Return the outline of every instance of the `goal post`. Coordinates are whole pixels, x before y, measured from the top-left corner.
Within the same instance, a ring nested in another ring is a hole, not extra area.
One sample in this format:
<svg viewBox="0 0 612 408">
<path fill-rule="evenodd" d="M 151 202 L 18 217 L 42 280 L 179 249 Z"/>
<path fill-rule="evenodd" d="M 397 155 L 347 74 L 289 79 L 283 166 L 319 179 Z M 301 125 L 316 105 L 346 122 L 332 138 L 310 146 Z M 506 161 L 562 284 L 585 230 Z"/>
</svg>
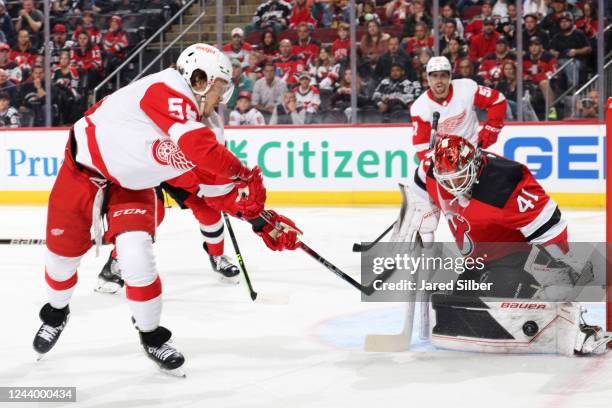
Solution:
<svg viewBox="0 0 612 408">
<path fill-rule="evenodd" d="M 609 162 L 612 157 L 612 127 L 612 98 L 609 98 L 606 103 L 605 117 L 606 127 L 606 187 L 606 276 L 606 330 L 612 333 L 612 166 Z M 612 343 L 609 343 L 609 347 L 612 347 Z"/>
</svg>

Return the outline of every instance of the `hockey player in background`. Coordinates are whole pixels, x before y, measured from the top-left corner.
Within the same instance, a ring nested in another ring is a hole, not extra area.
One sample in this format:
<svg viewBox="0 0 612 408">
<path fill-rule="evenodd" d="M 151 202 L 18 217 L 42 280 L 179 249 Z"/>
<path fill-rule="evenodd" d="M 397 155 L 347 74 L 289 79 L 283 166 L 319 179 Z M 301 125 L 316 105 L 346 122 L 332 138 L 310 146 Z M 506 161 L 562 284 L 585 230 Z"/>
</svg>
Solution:
<svg viewBox="0 0 612 408">
<path fill-rule="evenodd" d="M 456 135 L 464 137 L 473 144 L 485 149 L 495 143 L 503 126 L 507 102 L 503 94 L 494 89 L 484 86 L 480 86 L 470 79 L 451 79 L 452 67 L 447 57 L 432 57 L 425 66 L 429 83 L 429 89 L 418 97 L 412 105 L 410 110 L 413 127 L 413 144 L 416 149 L 418 158 L 422 160 L 428 152 L 432 127 L 433 113 L 437 111 L 440 115 L 437 133 L 438 138 L 448 135 Z M 487 111 L 487 121 L 478 133 L 478 119 L 474 108 L 479 108 Z"/>
<path fill-rule="evenodd" d="M 204 44 L 193 44 L 180 53 L 176 66 L 148 76 L 121 89 L 94 105 L 71 129 L 65 157 L 49 197 L 46 233 L 45 278 L 49 302 L 41 308 L 40 317 L 43 323 L 34 338 L 33 347 L 42 356 L 55 345 L 69 318 L 69 303 L 77 281 L 77 271 L 81 258 L 92 246 L 90 230 L 93 225 L 96 248 L 103 240 L 115 244 L 126 288 L 126 298 L 145 353 L 165 371 L 178 375 L 185 358 L 170 342 L 171 331 L 160 325 L 162 287 L 155 264 L 152 246 L 157 223 L 157 198 L 153 188 L 194 168 L 230 181 L 235 185 L 231 192 L 217 201 L 218 210 L 248 220 L 267 246 L 275 250 L 299 248 L 298 230 L 292 221 L 272 211 L 270 220 L 259 216 L 265 205 L 265 191 L 260 170 L 247 168 L 217 140 L 217 129 L 201 123 L 201 117 L 209 117 L 219 103 L 227 101 L 232 94 L 231 67 L 229 59 L 214 47 Z M 102 214 L 106 214 L 107 229 L 104 233 Z"/>
<path fill-rule="evenodd" d="M 604 352 L 608 339 L 599 327 L 586 325 L 580 321 L 583 310 L 577 303 L 555 301 L 571 300 L 576 282 L 586 283 L 593 279 L 592 264 L 577 262 L 569 252 L 567 224 L 555 202 L 538 183 L 525 165 L 481 150 L 461 136 L 447 135 L 439 139 L 427 164 L 421 164 L 410 181 L 407 192 L 408 206 L 395 238 L 399 242 L 416 242 L 417 233 L 425 246 L 434 241 L 434 233 L 438 225 L 440 212 L 444 215 L 462 256 L 480 260 L 485 266 L 468 268 L 457 280 L 452 294 L 434 294 L 432 302 L 436 315 L 432 341 L 436 346 L 461 350 L 504 352 L 556 352 L 568 355 Z M 512 310 L 497 303 L 485 303 L 481 297 L 493 298 L 536 299 L 540 302 L 528 310 Z"/>
</svg>

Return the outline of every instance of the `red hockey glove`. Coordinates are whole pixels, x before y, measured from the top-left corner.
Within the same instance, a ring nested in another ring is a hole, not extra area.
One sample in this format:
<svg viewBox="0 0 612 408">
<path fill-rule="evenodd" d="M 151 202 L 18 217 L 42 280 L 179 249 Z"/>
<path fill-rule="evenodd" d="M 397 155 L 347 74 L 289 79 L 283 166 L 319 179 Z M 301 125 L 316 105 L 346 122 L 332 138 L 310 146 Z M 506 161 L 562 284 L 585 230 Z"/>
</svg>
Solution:
<svg viewBox="0 0 612 408">
<path fill-rule="evenodd" d="M 301 245 L 299 237 L 303 232 L 299 229 L 298 229 L 293 221 L 279 214 L 272 210 L 267 210 L 266 213 L 268 215 L 266 223 L 260 231 L 255 231 L 263 240 L 267 247 L 275 251 L 281 251 L 285 249 L 292 250 L 298 249 Z"/>
<path fill-rule="evenodd" d="M 234 182 L 236 186 L 231 192 L 223 196 L 213 197 L 204 197 L 206 203 L 213 208 L 227 213 L 233 216 L 250 219 L 258 216 L 264 209 L 266 198 L 266 191 L 261 174 L 260 168 L 256 167 L 251 170 L 244 167 L 238 176 L 238 179 Z"/>
<path fill-rule="evenodd" d="M 487 148 L 496 142 L 500 132 L 501 132 L 501 126 L 492 124 L 488 122 L 484 124 L 484 125 L 478 135 L 478 143 L 481 148 L 485 149 Z"/>
</svg>

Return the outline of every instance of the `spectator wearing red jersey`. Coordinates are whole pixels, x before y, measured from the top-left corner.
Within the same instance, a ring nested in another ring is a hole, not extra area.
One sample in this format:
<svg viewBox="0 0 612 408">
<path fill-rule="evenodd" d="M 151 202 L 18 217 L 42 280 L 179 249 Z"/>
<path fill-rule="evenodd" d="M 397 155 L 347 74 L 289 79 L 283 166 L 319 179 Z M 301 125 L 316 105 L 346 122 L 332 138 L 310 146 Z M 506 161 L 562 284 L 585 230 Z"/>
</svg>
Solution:
<svg viewBox="0 0 612 408">
<path fill-rule="evenodd" d="M 73 34 L 73 41 L 78 41 L 78 37 L 81 32 L 86 32 L 90 40 L 93 44 L 100 45 L 102 38 L 102 32 L 95 26 L 94 21 L 94 13 L 90 10 L 86 10 L 83 14 L 81 19 L 81 23 L 75 30 Z"/>
<path fill-rule="evenodd" d="M 122 17 L 115 15 L 111 17 L 108 32 L 103 36 L 102 46 L 104 53 L 104 75 L 105 77 L 111 74 L 125 59 L 125 51 L 129 45 L 127 36 L 125 34 L 122 29 Z"/>
<path fill-rule="evenodd" d="M 278 57 L 273 62 L 276 69 L 276 75 L 280 77 L 287 85 L 296 84 L 296 75 L 305 70 L 306 66 L 305 61 L 291 53 L 292 47 L 290 40 L 284 38 L 280 43 L 279 49 L 280 53 Z"/>
<path fill-rule="evenodd" d="M 529 47 L 528 52 L 525 56 L 523 62 L 523 74 L 524 80 L 531 83 L 537 87 L 551 108 L 548 114 L 549 119 L 553 120 L 557 119 L 556 109 L 551 105 L 554 99 L 554 93 L 548 79 L 554 74 L 558 67 L 558 63 L 555 57 L 549 52 L 543 49 L 542 41 L 537 37 L 532 37 L 529 41 Z"/>
<path fill-rule="evenodd" d="M 17 42 L 9 56 L 10 60 L 15 62 L 16 64 L 22 72 L 22 78 L 26 78 L 30 76 L 31 67 L 34 65 L 37 54 L 36 50 L 32 48 L 32 44 L 30 40 L 30 34 L 25 30 L 19 30 L 17 37 Z"/>
<path fill-rule="evenodd" d="M 9 79 L 16 84 L 20 83 L 22 80 L 22 72 L 15 62 L 10 59 L 10 55 L 11 49 L 8 44 L 0 43 L 0 68 L 6 71 Z"/>
<path fill-rule="evenodd" d="M 77 44 L 71 53 L 71 60 L 77 69 L 82 80 L 81 86 L 85 92 L 91 91 L 97 84 L 99 82 L 101 73 L 103 68 L 103 64 L 99 47 L 91 42 L 88 33 L 82 30 L 77 39 Z"/>
<path fill-rule="evenodd" d="M 304 61 L 309 66 L 317 55 L 321 45 L 320 41 L 316 40 L 312 38 L 312 30 L 307 23 L 300 23 L 297 27 L 297 33 L 298 39 L 293 45 L 292 50 L 292 54 Z"/>
<path fill-rule="evenodd" d="M 424 22 L 420 22 L 415 25 L 414 32 L 416 36 L 408 38 L 405 49 L 407 54 L 414 56 L 416 54 L 423 48 L 433 49 L 434 41 L 433 36 L 429 35 L 429 28 Z"/>
<path fill-rule="evenodd" d="M 508 41 L 505 38 L 500 36 L 496 42 L 495 52 L 488 54 L 481 63 L 477 74 L 483 77 L 485 85 L 493 88 L 498 81 L 502 79 L 502 65 L 506 60 L 515 61 L 517 56 L 509 49 Z"/>
<path fill-rule="evenodd" d="M 252 52 L 252 45 L 249 43 L 244 41 L 244 32 L 240 27 L 235 27 L 231 32 L 232 39 L 230 43 L 224 45 L 223 50 L 224 54 L 231 60 L 237 59 L 241 64 L 243 68 L 249 67 L 249 62 L 250 56 Z"/>
<path fill-rule="evenodd" d="M 337 61 L 343 63 L 348 60 L 350 49 L 349 29 L 349 25 L 345 23 L 341 23 L 338 28 L 337 33 L 337 37 L 332 44 L 332 48 L 333 58 Z"/>
<path fill-rule="evenodd" d="M 411 4 L 405 0 L 390 0 L 385 6 L 385 15 L 387 22 L 389 22 L 393 25 L 403 25 L 406 19 L 412 12 L 411 8 Z"/>
<path fill-rule="evenodd" d="M 77 70 L 71 63 L 69 51 L 61 51 L 59 58 L 59 63 L 55 68 L 52 75 L 52 80 L 58 91 L 56 96 L 58 105 L 59 121 L 61 124 L 72 123 L 81 116 L 84 106 L 79 110 L 79 104 L 81 97 L 78 91 L 79 83 L 79 75 Z"/>
<path fill-rule="evenodd" d="M 321 102 L 318 88 L 311 84 L 311 79 L 310 74 L 306 71 L 304 71 L 299 74 L 299 85 L 295 90 L 298 111 L 305 112 L 305 124 L 315 123 L 315 120 L 321 104 Z"/>
<path fill-rule="evenodd" d="M 470 50 L 469 54 L 471 59 L 479 64 L 480 64 L 486 55 L 495 51 L 497 38 L 501 35 L 495 31 L 495 24 L 491 18 L 484 21 L 484 25 L 481 33 L 473 37 L 470 44 Z"/>
<path fill-rule="evenodd" d="M 598 28 L 598 13 L 597 4 L 592 1 L 587 1 L 583 6 L 583 12 L 584 14 L 582 18 L 576 21 L 576 28 L 584 32 L 586 36 L 590 39 L 595 39 L 597 34 Z"/>
<path fill-rule="evenodd" d="M 481 6 L 481 13 L 473 17 L 472 21 L 466 26 L 464 33 L 465 38 L 469 40 L 473 37 L 478 35 L 482 32 L 484 25 L 485 20 L 489 20 L 493 21 L 493 2 L 490 0 L 486 0 Z"/>
<path fill-rule="evenodd" d="M 291 15 L 289 19 L 289 28 L 294 29 L 298 27 L 301 23 L 305 23 L 313 30 L 316 26 L 316 21 L 313 17 L 309 5 L 307 0 L 294 0 L 293 5 L 292 11 Z"/>
</svg>

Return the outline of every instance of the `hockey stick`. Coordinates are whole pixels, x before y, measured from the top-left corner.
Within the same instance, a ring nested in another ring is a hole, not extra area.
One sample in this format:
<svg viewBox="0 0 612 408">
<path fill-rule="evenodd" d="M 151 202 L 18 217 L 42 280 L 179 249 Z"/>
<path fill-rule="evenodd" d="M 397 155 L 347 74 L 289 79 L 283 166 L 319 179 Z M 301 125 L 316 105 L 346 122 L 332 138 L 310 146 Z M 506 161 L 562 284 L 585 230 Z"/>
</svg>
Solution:
<svg viewBox="0 0 612 408">
<path fill-rule="evenodd" d="M 374 283 L 378 281 L 383 282 L 389 279 L 391 275 L 395 272 L 396 268 L 387 269 L 383 272 L 372 282 L 368 285 L 363 285 L 344 272 L 322 256 L 302 241 L 300 247 L 303 251 L 325 267 L 326 268 L 357 289 L 366 296 L 370 296 L 375 292 Z M 271 217 L 267 211 L 263 211 L 260 215 L 266 222 L 274 227 L 277 231 L 282 231 L 282 227 L 278 225 L 272 224 Z"/>
<path fill-rule="evenodd" d="M 9 239 L 0 239 L 0 245 L 45 245 L 46 241 L 45 239 L 35 238 L 11 238 Z"/>
<path fill-rule="evenodd" d="M 389 226 L 380 236 L 373 241 L 367 244 L 354 243 L 352 249 L 353 252 L 364 252 L 368 251 L 372 248 L 385 236 L 392 230 L 395 225 L 395 222 Z"/>
<path fill-rule="evenodd" d="M 365 339 L 364 350 L 367 352 L 397 352 L 409 350 L 412 337 L 417 294 L 415 290 L 411 290 L 408 295 L 404 320 L 404 324 L 402 330 L 399 334 L 368 334 Z M 421 237 L 417 235 L 417 243 L 422 247 Z M 420 270 L 418 274 L 411 275 L 417 282 L 417 277 L 420 273 Z"/>
<path fill-rule="evenodd" d="M 225 212 L 223 212 L 223 217 L 226 225 L 234 248 L 241 272 L 249 292 L 251 299 L 255 302 L 269 304 L 288 304 L 288 297 L 281 295 L 263 295 L 258 293 L 254 290 L 251 282 L 240 250 L 232 227 L 229 218 Z"/>
</svg>

